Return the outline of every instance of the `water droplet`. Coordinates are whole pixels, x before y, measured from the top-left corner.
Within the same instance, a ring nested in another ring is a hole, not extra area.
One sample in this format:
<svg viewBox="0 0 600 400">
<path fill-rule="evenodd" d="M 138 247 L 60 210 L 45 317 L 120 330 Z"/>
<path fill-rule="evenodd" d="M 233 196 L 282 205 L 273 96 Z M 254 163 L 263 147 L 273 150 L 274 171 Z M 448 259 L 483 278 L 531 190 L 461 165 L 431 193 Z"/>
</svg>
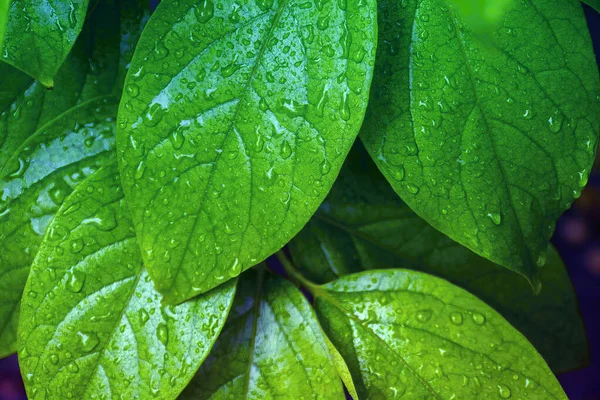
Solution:
<svg viewBox="0 0 600 400">
<path fill-rule="evenodd" d="M 85 219 L 82 222 L 82 224 L 89 224 L 94 226 L 98 229 L 102 231 L 110 231 L 114 229 L 117 225 L 116 217 L 113 209 L 108 207 L 102 207 L 97 213 L 94 217 Z"/>
<path fill-rule="evenodd" d="M 507 386 L 503 384 L 499 384 L 498 387 L 498 391 L 499 397 L 503 399 L 507 399 L 511 397 L 511 389 Z"/>
<path fill-rule="evenodd" d="M 59 360 L 59 356 L 56 354 L 52 354 L 50 357 L 50 359 L 51 363 L 55 365 L 58 364 Z"/>
<path fill-rule="evenodd" d="M 262 11 L 266 11 L 272 8 L 274 1 L 275 0 L 257 0 L 256 4 Z"/>
<path fill-rule="evenodd" d="M 141 179 L 143 177 L 146 167 L 145 168 L 145 163 L 142 161 L 141 161 L 136 169 L 134 177 L 137 180 Z"/>
<path fill-rule="evenodd" d="M 486 319 L 484 315 L 480 313 L 476 312 L 473 312 L 472 314 L 472 318 L 473 322 L 477 325 L 482 325 L 485 323 Z"/>
<path fill-rule="evenodd" d="M 72 373 L 77 373 L 79 370 L 79 368 L 75 362 L 68 363 L 67 370 Z"/>
<path fill-rule="evenodd" d="M 341 106 L 340 113 L 341 118 L 345 121 L 349 121 L 351 114 L 349 104 L 348 96 L 348 92 L 344 92 L 342 98 L 342 102 Z"/>
<path fill-rule="evenodd" d="M 431 319 L 432 315 L 432 311 L 428 310 L 422 310 L 417 312 L 416 317 L 418 321 L 423 323 L 427 322 Z"/>
<path fill-rule="evenodd" d="M 328 174 L 330 172 L 331 168 L 331 164 L 328 159 L 325 159 L 321 165 L 321 174 L 324 175 Z"/>
<path fill-rule="evenodd" d="M 70 291 L 76 293 L 80 292 L 82 290 L 85 280 L 86 276 L 84 272 L 75 270 L 68 273 L 67 275 L 66 288 Z"/>
<path fill-rule="evenodd" d="M 182 127 L 179 127 L 171 132 L 171 136 L 170 134 L 169 139 L 174 149 L 178 150 L 179 149 L 183 146 L 185 139 Z"/>
<path fill-rule="evenodd" d="M 393 179 L 397 181 L 402 181 L 405 177 L 405 170 L 403 165 L 399 165 L 390 169 L 391 174 Z"/>
<path fill-rule="evenodd" d="M 150 318 L 149 314 L 146 310 L 142 308 L 139 312 L 141 324 L 145 324 L 149 319 Z"/>
<path fill-rule="evenodd" d="M 280 154 L 283 159 L 287 159 L 291 156 L 292 152 L 292 149 L 288 141 L 283 141 L 281 148 Z"/>
<path fill-rule="evenodd" d="M 407 187 L 407 189 L 411 194 L 416 195 L 419 191 L 419 187 L 412 184 L 408 184 Z"/>
<path fill-rule="evenodd" d="M 88 333 L 82 332 L 78 332 L 77 335 L 79 336 L 80 340 L 80 345 L 81 349 L 85 352 L 89 352 L 93 350 L 98 344 L 99 340 L 96 334 L 92 332 Z"/>
<path fill-rule="evenodd" d="M 214 14 L 214 3 L 210 0 L 201 0 L 194 8 L 194 12 L 196 17 L 199 22 L 204 23 L 208 22 L 212 18 Z"/>
<path fill-rule="evenodd" d="M 547 252 L 546 251 L 542 251 L 538 256 L 536 263 L 538 267 L 543 267 L 546 263 L 547 256 Z"/>
<path fill-rule="evenodd" d="M 500 225 L 502 221 L 502 218 L 500 213 L 491 212 L 493 213 L 488 213 L 487 216 L 495 225 Z"/>
<path fill-rule="evenodd" d="M 549 119 L 548 122 L 549 123 L 548 127 L 551 132 L 556 134 L 560 132 L 562 128 L 564 120 L 564 117 L 562 113 L 558 110 L 556 110 Z"/>
<path fill-rule="evenodd" d="M 284 100 L 280 101 L 278 107 L 278 111 L 282 112 L 292 118 L 305 115 L 307 111 L 307 105 L 291 99 Z"/>
<path fill-rule="evenodd" d="M 167 345 L 168 341 L 168 327 L 166 323 L 159 323 L 157 327 L 157 336 L 161 343 L 165 346 Z"/>
<path fill-rule="evenodd" d="M 129 96 L 134 97 L 138 96 L 139 94 L 139 87 L 137 84 L 133 83 L 129 84 L 128 84 L 126 88 L 126 92 Z"/>
<path fill-rule="evenodd" d="M 453 324 L 458 326 L 462 325 L 463 322 L 463 318 L 462 313 L 458 312 L 452 312 L 450 315 L 450 319 Z"/>
<path fill-rule="evenodd" d="M 241 270 L 241 264 L 238 258 L 236 258 L 233 263 L 229 271 L 229 274 L 232 278 L 237 276 L 240 274 Z"/>
<path fill-rule="evenodd" d="M 72 253 L 77 253 L 81 252 L 84 246 L 84 244 L 83 239 L 79 238 L 78 238 L 71 241 L 69 246 Z"/>
</svg>

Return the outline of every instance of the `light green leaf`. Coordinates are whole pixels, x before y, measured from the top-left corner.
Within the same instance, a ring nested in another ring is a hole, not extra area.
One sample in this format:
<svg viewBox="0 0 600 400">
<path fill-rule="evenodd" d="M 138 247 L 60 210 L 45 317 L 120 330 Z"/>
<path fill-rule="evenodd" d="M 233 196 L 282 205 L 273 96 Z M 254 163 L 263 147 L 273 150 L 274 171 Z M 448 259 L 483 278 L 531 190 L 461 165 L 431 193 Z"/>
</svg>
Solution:
<svg viewBox="0 0 600 400">
<path fill-rule="evenodd" d="M 420 270 L 447 279 L 478 297 L 499 312 L 531 341 L 556 373 L 579 368 L 589 362 L 588 348 L 585 330 L 578 310 L 577 299 L 568 274 L 555 249 L 549 251 L 546 266 L 539 271 L 543 289 L 535 296 L 525 279 L 478 256 L 434 229 L 410 210 L 396 195 L 360 145 L 356 144 L 351 152 L 333 189 L 315 216 L 289 246 L 294 260 L 308 278 L 315 282 L 324 283 L 348 274 L 374 268 L 407 268 Z"/>
<path fill-rule="evenodd" d="M 114 158 L 116 100 L 102 99 L 88 101 L 72 109 L 44 127 L 27 139 L 8 161 L 5 168 L 0 171 L 0 187 L 2 191 L 0 206 L 0 268 L 2 276 L 0 283 L 0 356 L 6 356 L 16 350 L 16 326 L 21 296 L 31 263 L 37 252 L 48 225 L 65 199 L 81 182 L 84 178 Z"/>
<path fill-rule="evenodd" d="M 8 25 L 1 59 L 40 81 L 44 86 L 52 87 L 54 83 L 54 77 L 69 53 L 81 30 L 86 16 L 89 0 L 72 0 L 68 2 L 61 0 L 49 0 L 40 2 L 39 0 L 12 0 L 8 20 Z"/>
<path fill-rule="evenodd" d="M 149 277 L 143 268 L 138 246 L 121 189 L 117 167 L 115 162 L 87 178 L 63 204 L 52 223 L 32 267 L 23 298 L 19 331 L 19 359 L 29 399 L 90 399 L 118 397 L 132 399 L 175 399 L 187 384 L 208 353 L 221 330 L 233 301 L 235 281 L 179 306 L 164 306 Z"/>
<path fill-rule="evenodd" d="M 491 308 L 467 292 L 441 279 L 419 272 L 404 270 L 388 270 L 361 273 L 345 277 L 315 290 L 317 314 L 324 330 L 345 359 L 352 373 L 359 396 L 371 399 L 405 398 L 410 399 L 468 399 L 501 398 L 567 399 L 558 382 L 542 358 L 520 333 Z"/>
<path fill-rule="evenodd" d="M 344 384 L 349 393 L 354 400 L 359 400 L 358 394 L 357 394 L 352 377 L 347 365 L 339 352 L 331 342 L 327 336 L 323 334 L 323 337 L 327 345 L 331 360 L 340 378 Z"/>
<path fill-rule="evenodd" d="M 370 154 L 396 191 L 415 212 L 448 236 L 479 254 L 527 277 L 536 289 L 539 282 L 537 268 L 545 263 L 547 247 L 557 219 L 586 185 L 597 147 L 600 120 L 598 71 L 581 5 L 575 0 L 513 1 L 503 9 L 498 28 L 484 40 L 479 41 L 444 0 L 407 1 L 383 0 L 380 6 L 380 45 L 369 112 L 361 136 Z"/>
<path fill-rule="evenodd" d="M 300 291 L 283 279 L 266 273 L 260 266 L 241 275 L 237 296 L 229 318 L 212 352 L 181 397 L 181 400 L 230 399 L 264 400 L 305 398 L 326 400 L 345 399 L 342 384 L 330 359 L 327 344 L 311 307 Z"/>
<path fill-rule="evenodd" d="M 588 5 L 593 8 L 597 11 L 600 12 L 600 0 L 582 0 L 582 2 Z"/>
<path fill-rule="evenodd" d="M 106 0 L 98 6 L 92 14 L 71 54 L 56 77 L 54 90 L 48 91 L 38 82 L 5 63 L 0 64 L 0 274 L 4 278 L 0 280 L 0 358 L 16 351 L 16 330 L 20 299 L 30 266 L 49 222 L 66 197 L 80 181 L 109 159 L 113 159 L 117 99 L 97 97 L 109 93 L 120 94 L 126 69 L 142 26 L 149 12 L 146 1 L 127 2 L 117 11 L 114 2 Z M 19 169 L 22 176 L 8 176 Z"/>
<path fill-rule="evenodd" d="M 0 0 L 0 48 L 2 50 L 4 42 L 7 28 L 9 11 L 10 11 L 10 6 L 11 0 Z"/>
<path fill-rule="evenodd" d="M 133 218 L 145 263 L 158 289 L 169 302 L 179 302 L 210 289 L 256 264 L 286 244 L 309 219 L 332 185 L 362 121 L 369 91 L 376 40 L 376 10 L 374 1 L 344 0 L 312 3 L 301 0 L 219 1 L 168 0 L 160 3 L 145 29 L 134 57 L 120 108 L 117 145 L 125 193 L 132 206 Z"/>
</svg>

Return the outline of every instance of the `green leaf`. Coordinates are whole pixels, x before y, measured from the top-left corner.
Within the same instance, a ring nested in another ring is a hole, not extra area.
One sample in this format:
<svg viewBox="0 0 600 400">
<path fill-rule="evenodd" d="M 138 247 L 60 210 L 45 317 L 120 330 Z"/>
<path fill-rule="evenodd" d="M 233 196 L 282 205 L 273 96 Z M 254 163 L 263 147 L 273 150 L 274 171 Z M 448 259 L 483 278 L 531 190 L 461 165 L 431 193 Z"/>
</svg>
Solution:
<svg viewBox="0 0 600 400">
<path fill-rule="evenodd" d="M 303 398 L 330 400 L 345 399 L 343 387 L 330 358 L 326 341 L 312 309 L 302 294 L 288 282 L 281 278 L 265 273 L 263 267 L 249 271 L 241 276 L 237 296 L 229 318 L 212 352 L 181 397 L 181 400 L 224 399 L 257 399 L 261 400 Z"/>
<path fill-rule="evenodd" d="M 66 198 L 84 178 L 114 158 L 116 101 L 103 98 L 83 103 L 52 122 L 27 139 L 8 161 L 5 168 L 0 171 L 0 186 L 2 193 L 0 204 L 0 268 L 2 275 L 0 282 L 0 356 L 5 356 L 15 351 L 16 327 L 21 296 L 31 263 L 37 252 L 47 227 Z"/>
<path fill-rule="evenodd" d="M 81 30 L 86 16 L 89 0 L 72 0 L 68 2 L 61 0 L 49 0 L 42 2 L 38 0 L 13 0 L 10 9 L 8 20 L 8 25 L 2 55 L 2 60 L 18 68 L 41 82 L 44 86 L 52 87 L 54 83 L 54 77 L 69 53 Z"/>
<path fill-rule="evenodd" d="M 7 160 L 27 138 L 43 126 L 77 104 L 102 95 L 112 94 L 120 96 L 126 71 L 142 28 L 149 15 L 149 7 L 145 0 L 125 2 L 116 12 L 117 3 L 111 0 L 104 0 L 96 7 L 72 51 L 55 78 L 54 90 L 46 90 L 41 83 L 5 63 L 0 63 L 0 170 L 4 167 Z"/>
<path fill-rule="evenodd" d="M 441 279 L 419 272 L 404 270 L 389 270 L 360 273 L 343 278 L 315 290 L 317 314 L 324 330 L 346 360 L 353 376 L 359 396 L 371 399 L 407 398 L 412 399 L 535 398 L 544 399 L 567 399 L 558 382 L 542 358 L 520 333 L 491 308 L 467 292 Z"/>
<path fill-rule="evenodd" d="M 360 145 L 354 146 L 333 189 L 315 216 L 297 237 L 291 241 L 289 247 L 295 261 L 305 275 L 314 282 L 325 283 L 344 275 L 374 268 L 407 268 L 420 270 L 446 279 L 472 293 L 502 314 L 509 322 L 529 339 L 556 373 L 585 366 L 589 361 L 586 333 L 578 310 L 577 299 L 568 274 L 559 256 L 553 248 L 549 251 L 546 266 L 539 271 L 543 287 L 538 295 L 533 295 L 531 288 L 523 278 L 478 256 L 436 230 L 412 212 L 396 195 Z"/>
<path fill-rule="evenodd" d="M 126 2 L 116 13 L 115 2 L 106 0 L 96 8 L 72 52 L 57 76 L 55 89 L 49 92 L 38 82 L 5 63 L 0 64 L 0 274 L 4 278 L 0 280 L 0 358 L 16 351 L 16 330 L 20 300 L 29 269 L 49 222 L 66 197 L 82 179 L 114 156 L 116 100 L 97 96 L 113 93 L 120 95 L 127 66 L 149 10 L 145 1 Z M 17 171 L 21 176 L 9 176 Z"/>
<path fill-rule="evenodd" d="M 161 305 L 161 295 L 154 290 L 152 282 L 143 267 L 135 235 L 122 194 L 116 162 L 87 178 L 64 203 L 52 223 L 32 267 L 23 298 L 19 331 L 19 359 L 29 399 L 85 399 L 112 398 L 114 394 L 131 399 L 175 399 L 187 384 L 210 350 L 222 328 L 234 298 L 235 282 L 220 287 L 211 292 L 176 307 Z"/>
<path fill-rule="evenodd" d="M 0 49 L 3 49 L 4 42 L 7 28 L 10 5 L 11 0 L 0 0 Z"/>
<path fill-rule="evenodd" d="M 370 107 L 361 136 L 369 152 L 395 190 L 417 214 L 448 236 L 479 254 L 527 277 L 536 288 L 538 284 L 538 267 L 544 264 L 546 250 L 557 219 L 586 185 L 596 151 L 600 127 L 598 71 L 585 19 L 579 2 L 572 0 L 532 1 L 511 1 L 499 18 L 499 27 L 481 41 L 465 26 L 456 12 L 441 0 L 414 1 L 384 0 L 378 4 L 381 10 L 379 49 Z"/>
<path fill-rule="evenodd" d="M 582 2 L 588 5 L 593 8 L 597 11 L 600 12 L 600 0 L 582 0 Z"/>
<path fill-rule="evenodd" d="M 133 218 L 145 263 L 158 289 L 169 302 L 179 302 L 210 289 L 256 264 L 286 244 L 308 220 L 330 189 L 362 122 L 371 80 L 376 40 L 376 10 L 374 1 L 343 0 L 311 3 L 302 0 L 218 1 L 168 0 L 160 3 L 145 29 L 134 57 L 120 108 L 117 145 L 125 193 L 132 206 Z M 162 257 L 166 251 L 172 256 L 168 262 Z"/>
</svg>

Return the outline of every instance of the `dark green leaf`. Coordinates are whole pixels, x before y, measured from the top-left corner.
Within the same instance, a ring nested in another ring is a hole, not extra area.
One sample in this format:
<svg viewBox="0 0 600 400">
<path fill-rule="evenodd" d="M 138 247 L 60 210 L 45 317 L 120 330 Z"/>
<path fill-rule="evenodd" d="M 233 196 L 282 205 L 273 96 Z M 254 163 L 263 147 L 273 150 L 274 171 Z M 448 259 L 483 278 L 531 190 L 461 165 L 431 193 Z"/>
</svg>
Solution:
<svg viewBox="0 0 600 400">
<path fill-rule="evenodd" d="M 126 71 L 142 28 L 149 15 L 148 3 L 144 0 L 126 2 L 116 11 L 117 3 L 112 0 L 104 0 L 96 7 L 72 51 L 55 78 L 54 90 L 46 90 L 41 83 L 5 63 L 0 63 L 0 170 L 4 167 L 7 160 L 27 138 L 46 124 L 77 104 L 102 95 L 112 94 L 120 96 Z"/>
<path fill-rule="evenodd" d="M 543 285 L 540 294 L 536 296 L 523 278 L 478 256 L 434 229 L 410 210 L 396 195 L 360 146 L 355 145 L 334 187 L 316 215 L 290 244 L 290 251 L 305 275 L 315 282 L 325 283 L 345 274 L 376 268 L 407 268 L 416 269 L 442 277 L 474 294 L 499 312 L 531 341 L 555 372 L 561 372 L 583 366 L 588 362 L 588 348 L 584 327 L 578 311 L 576 296 L 564 265 L 554 249 L 549 250 L 546 266 L 539 271 Z"/>
<path fill-rule="evenodd" d="M 558 382 L 542 358 L 520 333 L 491 308 L 467 292 L 441 279 L 419 272 L 404 270 L 368 271 L 352 275 L 315 289 L 317 314 L 326 333 L 341 353 L 351 370 L 358 393 L 361 398 L 378 399 L 406 398 L 411 399 L 473 399 L 498 398 L 567 399 Z"/>
<path fill-rule="evenodd" d="M 219 1 L 167 0 L 159 5 L 145 29 L 134 57 L 119 112 L 118 148 L 125 193 L 130 202 L 144 261 L 159 291 L 171 302 L 179 302 L 210 289 L 256 264 L 286 244 L 308 220 L 330 189 L 363 119 L 371 79 L 376 37 L 374 1 L 343 0 L 313 3 L 302 0 Z M 169 261 L 165 261 L 164 252 L 170 253 Z"/>
<path fill-rule="evenodd" d="M 87 101 L 72 109 L 44 127 L 27 139 L 8 161 L 5 168 L 0 171 L 0 187 L 2 191 L 0 205 L 0 268 L 2 276 L 0 284 L 0 357 L 16 351 L 16 327 L 21 296 L 31 263 L 37 252 L 48 225 L 65 199 L 84 178 L 106 163 L 114 159 L 116 101 L 104 99 Z"/>
<path fill-rule="evenodd" d="M 3 49 L 4 40 L 5 38 L 8 21 L 8 17 L 10 9 L 10 4 L 11 0 L 0 0 L 0 49 Z"/>
<path fill-rule="evenodd" d="M 380 44 L 369 112 L 361 135 L 367 149 L 395 190 L 415 212 L 441 231 L 477 253 L 526 276 L 536 288 L 539 282 L 537 269 L 545 263 L 547 246 L 557 219 L 586 185 L 596 150 L 600 120 L 598 71 L 581 5 L 575 0 L 511 1 L 498 18 L 498 28 L 480 40 L 463 23 L 456 12 L 441 0 L 416 1 L 384 0 L 380 2 Z"/>
<path fill-rule="evenodd" d="M 221 330 L 234 297 L 235 281 L 176 307 L 161 305 L 161 298 L 143 267 L 135 235 L 122 194 L 117 167 L 114 163 L 87 178 L 63 204 L 51 224 L 32 267 L 23 298 L 19 331 L 19 359 L 30 399 L 91 399 L 120 397 L 130 399 L 174 399 L 187 384 L 208 353 Z"/>
<path fill-rule="evenodd" d="M 190 385 L 182 395 L 181 400 L 226 399 L 253 399 L 260 400 L 304 398 L 330 400 L 345 399 L 342 384 L 331 361 L 326 341 L 312 309 L 302 294 L 288 282 L 278 277 L 266 274 L 261 267 L 249 271 L 240 278 L 240 285 L 232 311 L 222 333 L 209 356 Z"/>
<path fill-rule="evenodd" d="M 52 87 L 54 83 L 54 77 L 69 53 L 81 30 L 85 19 L 89 0 L 49 0 L 40 2 L 39 0 L 12 0 L 8 20 L 8 25 L 1 59 L 40 81 L 44 86 Z"/>
<path fill-rule="evenodd" d="M 98 96 L 112 93 L 120 95 L 127 66 L 143 25 L 149 13 L 148 4 L 142 0 L 124 3 L 117 11 L 115 2 L 107 0 L 96 8 L 72 52 L 57 76 L 54 90 L 48 91 L 38 82 L 7 64 L 0 62 L 0 275 L 0 358 L 16 351 L 16 326 L 21 295 L 30 266 L 49 222 L 66 197 L 80 181 L 113 156 L 115 131 L 116 97 L 103 106 L 104 99 Z M 23 176 L 9 176 L 16 171 Z"/>
</svg>

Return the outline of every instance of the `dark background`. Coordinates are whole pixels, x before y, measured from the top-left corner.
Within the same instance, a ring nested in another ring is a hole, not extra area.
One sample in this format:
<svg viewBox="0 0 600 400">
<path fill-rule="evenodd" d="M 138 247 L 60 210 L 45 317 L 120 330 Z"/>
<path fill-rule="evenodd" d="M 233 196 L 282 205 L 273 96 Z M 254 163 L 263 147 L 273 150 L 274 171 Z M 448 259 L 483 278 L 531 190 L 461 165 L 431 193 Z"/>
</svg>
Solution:
<svg viewBox="0 0 600 400">
<path fill-rule="evenodd" d="M 578 296 L 580 308 L 588 334 L 591 354 L 591 364 L 585 368 L 559 375 L 559 379 L 565 391 L 571 400 L 600 400 L 600 159 L 591 173 L 588 186 L 570 210 L 565 213 L 558 223 L 553 242 L 564 259 Z M 16 355 L 0 361 L 0 400 L 26 400 L 19 372 Z M 586 14 L 597 57 L 600 61 L 600 15 L 586 5 Z"/>
</svg>

